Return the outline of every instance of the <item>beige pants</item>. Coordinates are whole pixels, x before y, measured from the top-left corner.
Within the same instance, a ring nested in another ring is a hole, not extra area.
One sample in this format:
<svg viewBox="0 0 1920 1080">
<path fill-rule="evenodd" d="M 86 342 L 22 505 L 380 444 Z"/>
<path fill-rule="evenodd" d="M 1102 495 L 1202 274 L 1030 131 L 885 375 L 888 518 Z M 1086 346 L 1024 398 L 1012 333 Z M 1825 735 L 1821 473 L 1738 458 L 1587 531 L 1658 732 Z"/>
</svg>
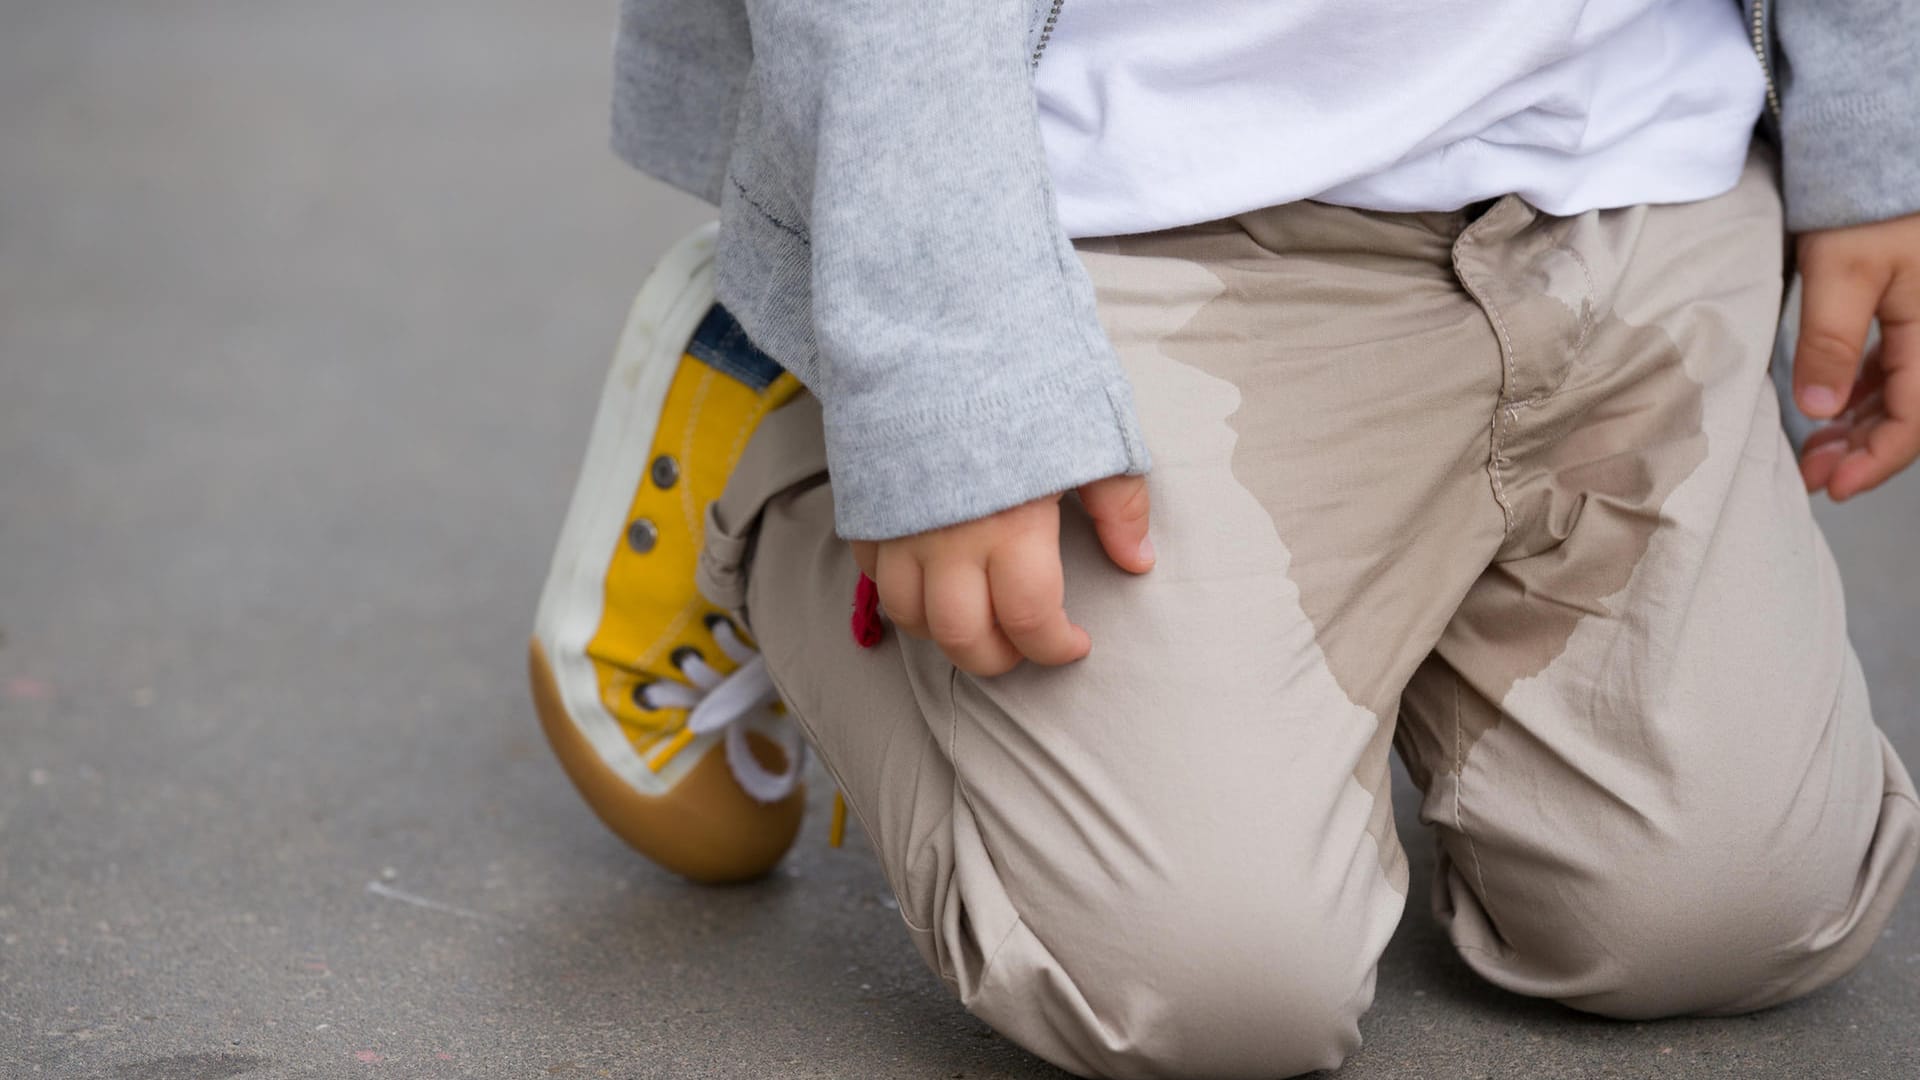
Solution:
<svg viewBox="0 0 1920 1080">
<path fill-rule="evenodd" d="M 1408 884 L 1389 804 L 1389 744 L 1405 756 L 1441 850 L 1434 908 L 1467 963 L 1497 985 L 1618 1018 L 1745 1011 L 1781 1002 L 1835 980 L 1863 958 L 1888 918 L 1920 848 L 1914 787 L 1872 720 L 1862 674 L 1846 636 L 1841 585 L 1786 446 L 1766 369 L 1781 293 L 1781 213 L 1771 168 L 1758 158 L 1736 191 L 1705 203 L 1549 217 L 1510 196 L 1481 213 L 1385 214 L 1298 203 L 1191 228 L 1081 244 L 1150 437 L 1157 569 L 1136 579 L 1109 565 L 1077 504 L 1063 504 L 1068 609 L 1095 641 L 1085 662 L 980 680 L 955 670 L 933 645 L 891 631 L 876 650 L 858 649 L 846 629 L 857 569 L 834 531 L 816 407 L 805 397 L 767 422 L 711 519 L 702 588 L 749 619 L 777 682 L 871 839 L 919 952 L 968 1007 L 1011 1039 L 1071 1071 L 1094 1076 L 1274 1077 L 1337 1064 L 1351 1051 Z"/>
</svg>

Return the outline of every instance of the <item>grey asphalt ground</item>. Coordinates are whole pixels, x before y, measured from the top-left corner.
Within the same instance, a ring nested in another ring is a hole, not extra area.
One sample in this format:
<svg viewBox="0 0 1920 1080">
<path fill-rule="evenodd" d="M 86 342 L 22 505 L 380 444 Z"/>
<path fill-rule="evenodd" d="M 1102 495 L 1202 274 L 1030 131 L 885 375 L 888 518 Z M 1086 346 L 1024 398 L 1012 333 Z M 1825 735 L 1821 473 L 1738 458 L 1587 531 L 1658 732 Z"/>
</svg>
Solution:
<svg viewBox="0 0 1920 1080">
<path fill-rule="evenodd" d="M 581 806 L 539 738 L 523 688 L 522 647 L 606 359 L 628 299 L 652 260 L 703 208 L 624 170 L 602 149 L 612 0 L 0 2 L 0 1080 L 34 1076 L 177 1080 L 229 1077 L 1060 1077 L 962 1012 L 917 962 L 864 846 L 825 847 L 824 786 L 795 855 L 770 882 L 722 891 L 684 885 L 631 856 Z M 1455 960 L 1425 913 L 1430 858 L 1403 787 L 1401 827 L 1415 858 L 1415 897 L 1385 960 L 1365 1046 L 1341 1077 L 1920 1077 L 1920 900 L 1910 898 L 1872 959 L 1842 985 L 1763 1016 L 1707 1022 L 1611 1024 L 1488 989 Z M 1882 720 L 1911 761 L 1920 759 L 1920 476 L 1851 505 L 1821 510 L 1849 583 L 1852 625 Z"/>
</svg>

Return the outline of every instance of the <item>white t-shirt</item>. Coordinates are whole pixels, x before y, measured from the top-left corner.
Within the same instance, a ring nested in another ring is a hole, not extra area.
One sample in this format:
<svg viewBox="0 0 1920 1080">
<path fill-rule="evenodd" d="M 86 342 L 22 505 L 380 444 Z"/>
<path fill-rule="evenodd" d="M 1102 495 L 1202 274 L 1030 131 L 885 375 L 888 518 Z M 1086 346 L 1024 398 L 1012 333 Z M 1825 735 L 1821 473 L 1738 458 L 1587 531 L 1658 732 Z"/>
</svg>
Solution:
<svg viewBox="0 0 1920 1080">
<path fill-rule="evenodd" d="M 1734 0 L 1067 0 L 1035 74 L 1043 140 L 1067 233 L 1075 237 L 1140 232 L 1195 223 L 1304 198 L 1379 210 L 1451 210 L 1513 192 L 1554 215 L 1643 203 L 1692 201 L 1729 191 L 1739 175 L 1765 92 L 1764 75 Z"/>
</svg>

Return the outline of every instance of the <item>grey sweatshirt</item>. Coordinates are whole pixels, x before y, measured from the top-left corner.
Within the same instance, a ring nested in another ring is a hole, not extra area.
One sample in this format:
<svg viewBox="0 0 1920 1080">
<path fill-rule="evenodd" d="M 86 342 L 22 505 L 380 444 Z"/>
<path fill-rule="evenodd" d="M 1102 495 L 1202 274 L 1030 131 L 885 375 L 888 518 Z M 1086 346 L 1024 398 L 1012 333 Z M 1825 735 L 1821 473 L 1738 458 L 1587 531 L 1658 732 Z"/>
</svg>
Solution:
<svg viewBox="0 0 1920 1080">
<path fill-rule="evenodd" d="M 887 539 L 979 517 L 1105 476 L 1146 471 L 1150 463 L 1121 367 L 1097 320 L 1092 288 L 1056 217 L 1030 76 L 1061 4 L 1094 0 L 930 0 L 907 9 L 894 0 L 624 0 L 616 53 L 613 146 L 634 167 L 721 207 L 717 293 L 754 342 L 806 384 L 823 406 L 839 533 L 847 539 Z M 1920 210 L 1920 0 L 1745 0 L 1746 15 L 1771 82 L 1768 133 L 1781 144 L 1789 228 L 1802 230 L 1876 221 Z"/>
</svg>

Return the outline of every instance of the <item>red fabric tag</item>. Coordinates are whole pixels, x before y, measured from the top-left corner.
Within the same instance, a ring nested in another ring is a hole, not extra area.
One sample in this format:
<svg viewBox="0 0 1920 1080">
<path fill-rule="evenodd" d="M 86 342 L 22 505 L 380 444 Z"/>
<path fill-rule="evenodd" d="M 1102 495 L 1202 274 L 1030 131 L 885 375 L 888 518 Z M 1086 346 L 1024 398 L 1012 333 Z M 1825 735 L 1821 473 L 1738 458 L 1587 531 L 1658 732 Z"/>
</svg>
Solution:
<svg viewBox="0 0 1920 1080">
<path fill-rule="evenodd" d="M 863 573 L 859 577 L 854 596 L 851 629 L 854 641 L 862 648 L 874 648 L 882 640 L 883 631 L 879 610 L 879 601 L 876 584 Z"/>
</svg>

